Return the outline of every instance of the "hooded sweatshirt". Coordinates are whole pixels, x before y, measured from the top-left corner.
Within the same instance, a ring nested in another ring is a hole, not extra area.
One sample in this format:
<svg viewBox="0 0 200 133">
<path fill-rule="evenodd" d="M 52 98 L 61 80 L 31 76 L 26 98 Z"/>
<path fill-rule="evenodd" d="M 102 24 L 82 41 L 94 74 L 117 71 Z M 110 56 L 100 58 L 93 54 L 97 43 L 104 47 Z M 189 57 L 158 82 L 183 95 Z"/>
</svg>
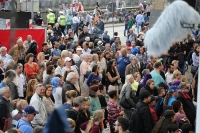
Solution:
<svg viewBox="0 0 200 133">
<path fill-rule="evenodd" d="M 61 105 L 62 105 L 62 89 L 59 85 L 58 79 L 60 79 L 58 77 L 54 77 L 53 79 L 52 77 L 51 83 L 53 87 L 53 89 L 52 93 L 55 100 L 55 106 L 58 107 Z"/>
<path fill-rule="evenodd" d="M 18 122 L 16 126 L 16 128 L 20 130 L 24 133 L 32 133 L 33 131 L 33 129 L 30 123 L 22 118 L 18 121 Z"/>
</svg>

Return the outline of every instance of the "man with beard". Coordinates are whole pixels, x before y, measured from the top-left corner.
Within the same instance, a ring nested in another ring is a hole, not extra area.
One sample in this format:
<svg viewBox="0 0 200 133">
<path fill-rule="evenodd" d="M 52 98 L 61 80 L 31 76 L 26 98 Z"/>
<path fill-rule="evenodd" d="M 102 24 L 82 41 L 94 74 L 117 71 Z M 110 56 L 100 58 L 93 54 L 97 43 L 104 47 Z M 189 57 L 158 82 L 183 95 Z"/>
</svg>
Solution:
<svg viewBox="0 0 200 133">
<path fill-rule="evenodd" d="M 76 122 L 75 133 L 81 133 L 80 128 L 79 128 L 82 123 L 81 122 L 81 117 L 79 112 L 85 109 L 86 108 L 86 104 L 88 100 L 88 99 L 82 96 L 78 96 L 78 97 L 73 99 L 73 108 L 69 109 L 66 110 L 66 111 L 68 118 L 71 118 L 72 119 Z"/>
<path fill-rule="evenodd" d="M 88 32 L 88 27 L 86 26 L 84 26 L 83 31 L 79 36 L 78 38 L 79 42 L 79 44 L 82 48 L 83 41 L 84 42 L 86 37 L 90 37 L 90 34 Z"/>
<path fill-rule="evenodd" d="M 115 133 L 129 133 L 128 129 L 129 127 L 129 122 L 126 118 L 120 117 L 118 117 L 116 122 L 114 123 Z"/>
<path fill-rule="evenodd" d="M 168 70 L 166 74 L 165 73 L 166 80 L 166 82 L 169 86 L 172 81 L 173 74 L 174 70 L 174 66 L 175 65 L 171 64 L 169 65 L 168 66 Z"/>
</svg>

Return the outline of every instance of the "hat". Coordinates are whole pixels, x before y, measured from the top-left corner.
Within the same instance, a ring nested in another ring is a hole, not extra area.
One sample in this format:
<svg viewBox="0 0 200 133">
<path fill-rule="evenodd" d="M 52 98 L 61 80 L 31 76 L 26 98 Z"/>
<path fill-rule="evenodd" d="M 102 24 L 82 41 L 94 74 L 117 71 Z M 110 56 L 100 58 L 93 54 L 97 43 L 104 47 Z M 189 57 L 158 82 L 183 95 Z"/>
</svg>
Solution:
<svg viewBox="0 0 200 133">
<path fill-rule="evenodd" d="M 170 118 L 175 115 L 175 112 L 172 110 L 166 110 L 164 113 L 164 117 L 166 118 Z"/>
<path fill-rule="evenodd" d="M 192 125 L 189 123 L 184 123 L 181 127 L 181 128 L 183 132 L 187 132 L 192 131 Z"/>
<path fill-rule="evenodd" d="M 174 124 L 169 125 L 168 128 L 169 133 L 170 133 L 174 132 L 178 130 L 181 131 L 178 126 L 179 125 L 172 123 Z"/>
<path fill-rule="evenodd" d="M 179 80 L 177 80 L 173 82 L 172 85 L 176 86 L 180 86 L 178 85 L 182 82 Z"/>
<path fill-rule="evenodd" d="M 83 48 L 79 47 L 75 50 L 83 50 L 81 49 Z"/>
<path fill-rule="evenodd" d="M 61 11 L 58 13 L 63 14 L 65 13 Z"/>
<path fill-rule="evenodd" d="M 173 92 L 180 90 L 180 86 L 175 86 L 173 85 L 169 87 L 168 92 L 172 93 Z"/>
<path fill-rule="evenodd" d="M 95 96 L 96 93 L 99 89 L 99 85 L 94 84 L 96 85 L 91 85 L 89 88 L 89 94 Z"/>
<path fill-rule="evenodd" d="M 85 41 L 89 42 L 90 41 L 90 37 L 85 37 Z"/>
<path fill-rule="evenodd" d="M 39 112 L 35 110 L 36 109 L 32 106 L 28 106 L 24 108 L 24 113 L 27 114 L 39 114 Z"/>
<path fill-rule="evenodd" d="M 127 40 L 126 43 L 131 43 L 131 41 L 129 40 Z"/>
<path fill-rule="evenodd" d="M 52 9 L 48 8 L 49 11 L 52 11 Z"/>
<path fill-rule="evenodd" d="M 157 100 L 159 98 L 156 96 L 151 96 L 151 98 L 150 103 Z"/>
<path fill-rule="evenodd" d="M 186 84 L 185 82 L 182 82 L 179 84 L 180 88 L 189 87 L 190 87 L 190 84 Z"/>
<path fill-rule="evenodd" d="M 99 46 L 103 45 L 103 42 L 102 41 L 98 41 L 97 45 Z"/>
<path fill-rule="evenodd" d="M 71 58 L 67 57 L 66 57 L 64 61 L 67 62 L 71 61 Z"/>
</svg>

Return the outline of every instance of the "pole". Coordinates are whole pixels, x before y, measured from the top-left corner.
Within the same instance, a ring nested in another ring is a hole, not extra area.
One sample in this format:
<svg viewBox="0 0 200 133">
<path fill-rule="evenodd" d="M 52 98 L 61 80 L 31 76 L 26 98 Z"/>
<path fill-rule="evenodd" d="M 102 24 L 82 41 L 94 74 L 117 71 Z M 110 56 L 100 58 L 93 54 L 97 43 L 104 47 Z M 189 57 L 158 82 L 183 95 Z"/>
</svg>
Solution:
<svg viewBox="0 0 200 133">
<path fill-rule="evenodd" d="M 113 10 L 114 6 L 114 0 L 112 0 L 112 17 L 113 29 L 113 38 L 114 36 L 114 8 Z"/>
<path fill-rule="evenodd" d="M 26 0 L 26 13 L 27 11 L 27 1 L 29 0 Z"/>
<path fill-rule="evenodd" d="M 33 6 L 33 0 L 31 0 L 31 17 L 33 20 L 34 14 L 33 8 L 34 4 Z"/>
<path fill-rule="evenodd" d="M 198 91 L 197 96 L 197 104 L 196 117 L 196 131 L 195 129 L 196 133 L 200 133 L 200 126 L 198 126 L 200 122 L 200 113 L 197 112 L 200 112 L 200 105 L 199 107 L 200 103 L 199 105 L 200 99 L 200 91 Z M 200 69 L 198 67 L 198 88 L 196 89 L 199 89 L 200 87 L 200 75 L 199 77 L 200 73 Z M 200 67 L 200 63 L 199 61 L 199 65 Z"/>
</svg>

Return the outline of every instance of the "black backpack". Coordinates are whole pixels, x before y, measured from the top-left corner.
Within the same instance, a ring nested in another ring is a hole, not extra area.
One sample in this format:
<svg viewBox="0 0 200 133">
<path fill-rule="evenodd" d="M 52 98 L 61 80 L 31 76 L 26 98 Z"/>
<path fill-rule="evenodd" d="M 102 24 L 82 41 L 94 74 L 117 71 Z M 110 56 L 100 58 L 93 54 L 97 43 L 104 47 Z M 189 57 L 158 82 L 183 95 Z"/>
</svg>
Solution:
<svg viewBox="0 0 200 133">
<path fill-rule="evenodd" d="M 178 58 L 179 64 L 184 64 L 184 60 L 185 62 L 184 57 L 184 56 L 183 52 L 179 52 L 178 54 Z"/>
<path fill-rule="evenodd" d="M 191 50 L 188 55 L 187 57 L 187 61 L 189 65 L 192 65 L 193 61 L 192 60 L 192 55 L 194 50 Z"/>
<path fill-rule="evenodd" d="M 142 106 L 139 108 L 132 108 L 132 113 L 130 119 L 129 118 L 130 122 L 129 131 L 133 133 L 141 133 L 142 129 L 143 131 L 144 125 L 142 121 L 142 119 L 139 113 L 141 107 L 144 107 Z"/>
</svg>

